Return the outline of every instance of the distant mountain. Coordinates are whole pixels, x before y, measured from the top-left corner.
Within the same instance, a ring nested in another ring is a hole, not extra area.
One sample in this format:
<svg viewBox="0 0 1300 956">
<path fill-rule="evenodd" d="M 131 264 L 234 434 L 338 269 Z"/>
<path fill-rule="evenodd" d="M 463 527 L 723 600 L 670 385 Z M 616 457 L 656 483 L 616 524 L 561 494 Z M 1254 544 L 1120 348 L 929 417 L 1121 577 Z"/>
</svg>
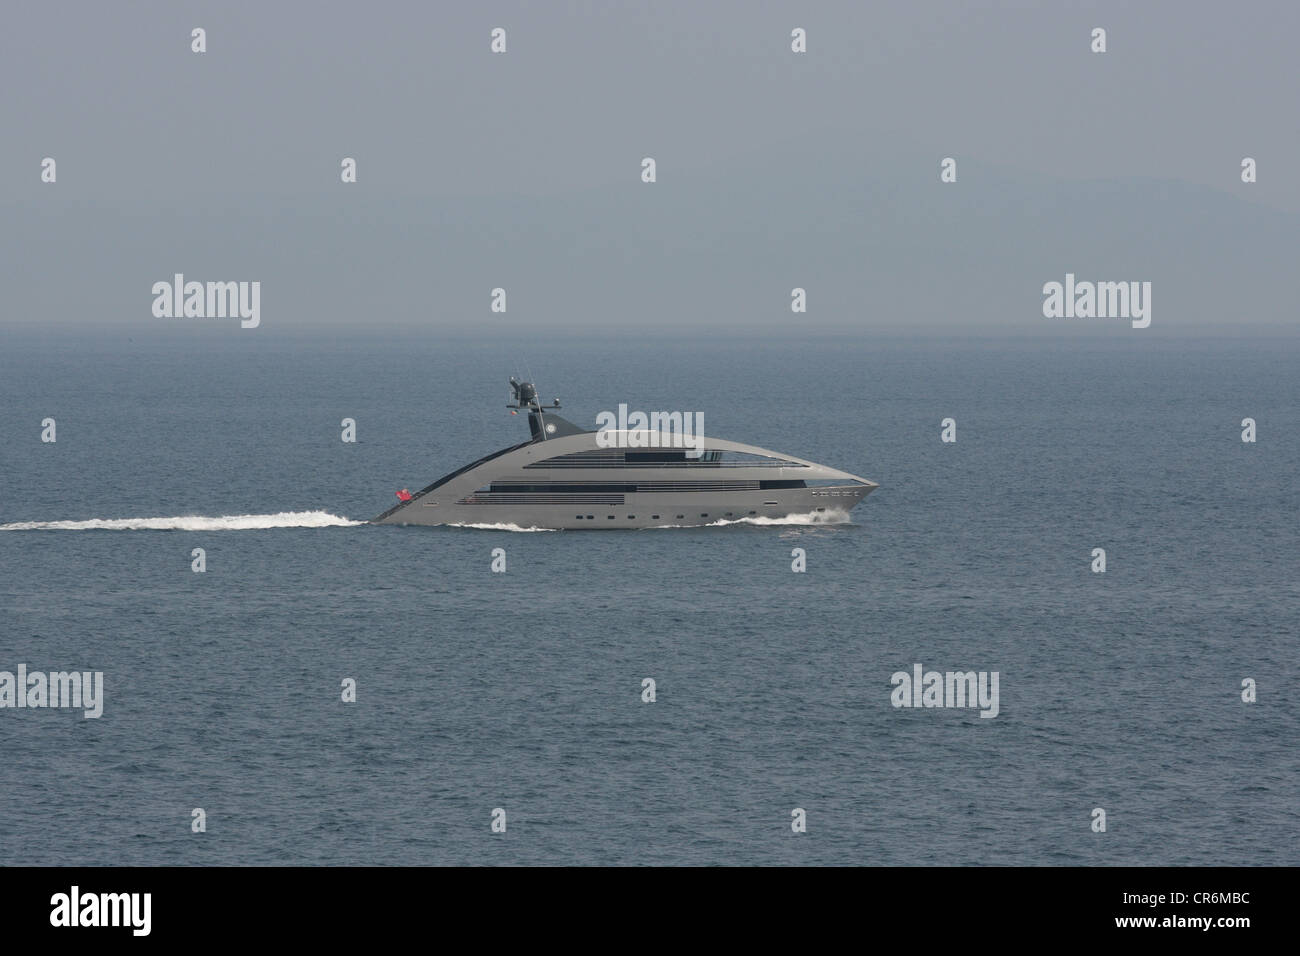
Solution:
<svg viewBox="0 0 1300 956">
<path fill-rule="evenodd" d="M 152 318 L 150 286 L 180 271 L 193 280 L 261 280 L 263 328 L 338 327 L 461 330 L 525 325 L 534 331 L 625 328 L 638 333 L 794 329 L 817 331 L 959 329 L 965 332 L 1053 332 L 1052 322 L 1107 324 L 1110 320 L 1051 320 L 1041 317 L 1042 285 L 1072 272 L 1081 279 L 1153 282 L 1153 335 L 1181 329 L 1274 331 L 1294 327 L 1290 282 L 1300 238 L 1300 218 L 1218 191 L 1164 180 L 1059 181 L 959 159 L 957 183 L 940 184 L 936 155 L 843 156 L 828 142 L 762 154 L 707 173 L 679 173 L 665 157 L 655 184 L 642 184 L 632 163 L 625 182 L 607 182 L 576 194 L 403 198 L 364 183 L 313 194 L 116 202 L 63 199 L 58 185 L 4 207 L 0 251 L 6 272 L 5 321 L 113 325 L 145 330 L 160 322 L 207 321 Z M 807 289 L 808 314 L 790 313 L 790 289 Z M 507 289 L 507 314 L 489 312 L 490 290 Z"/>
</svg>

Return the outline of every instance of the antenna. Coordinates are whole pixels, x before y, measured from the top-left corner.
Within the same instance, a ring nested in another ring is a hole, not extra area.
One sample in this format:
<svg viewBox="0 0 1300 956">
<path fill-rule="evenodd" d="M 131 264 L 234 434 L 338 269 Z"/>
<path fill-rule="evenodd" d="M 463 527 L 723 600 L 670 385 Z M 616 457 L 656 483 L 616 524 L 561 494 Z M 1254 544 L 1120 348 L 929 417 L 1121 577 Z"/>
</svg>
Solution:
<svg viewBox="0 0 1300 956">
<path fill-rule="evenodd" d="M 548 435 L 547 427 L 545 421 L 545 410 L 538 395 L 536 387 L 532 382 L 520 382 L 512 376 L 508 381 L 513 392 L 514 402 L 505 406 L 509 408 L 527 410 L 530 416 L 530 430 L 536 429 L 536 437 L 546 441 Z M 561 408 L 557 398 L 549 409 L 556 410 Z M 536 414 L 536 421 L 531 417 Z"/>
</svg>

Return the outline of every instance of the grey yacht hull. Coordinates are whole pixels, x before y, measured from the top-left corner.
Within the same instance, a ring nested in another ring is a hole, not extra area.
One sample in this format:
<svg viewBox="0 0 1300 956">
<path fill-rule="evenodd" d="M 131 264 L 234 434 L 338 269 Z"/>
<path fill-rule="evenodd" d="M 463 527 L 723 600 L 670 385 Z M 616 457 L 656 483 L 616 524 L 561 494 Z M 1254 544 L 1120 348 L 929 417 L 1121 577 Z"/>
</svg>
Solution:
<svg viewBox="0 0 1300 956">
<path fill-rule="evenodd" d="M 570 434 L 528 442 L 492 455 L 439 480 L 372 520 L 377 524 L 494 526 L 575 530 L 695 527 L 736 521 L 806 517 L 813 521 L 840 521 L 878 485 L 864 478 L 765 449 L 719 439 L 704 439 L 702 461 L 664 451 L 657 462 L 655 451 L 637 445 L 624 451 L 597 445 L 596 432 L 579 432 L 569 425 Z M 614 433 L 620 438 L 647 441 L 646 433 Z"/>
</svg>

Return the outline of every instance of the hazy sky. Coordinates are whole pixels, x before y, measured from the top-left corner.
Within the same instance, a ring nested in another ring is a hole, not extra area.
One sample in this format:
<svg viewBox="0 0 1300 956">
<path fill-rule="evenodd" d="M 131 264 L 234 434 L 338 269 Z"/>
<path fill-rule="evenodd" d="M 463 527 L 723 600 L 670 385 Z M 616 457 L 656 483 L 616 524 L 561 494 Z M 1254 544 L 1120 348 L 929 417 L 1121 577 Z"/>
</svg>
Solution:
<svg viewBox="0 0 1300 956">
<path fill-rule="evenodd" d="M 190 279 L 261 281 L 262 331 L 338 327 L 465 329 L 518 321 L 558 328 L 879 330 L 1056 331 L 1042 315 L 1042 284 L 1073 272 L 1086 279 L 1153 281 L 1153 334 L 1182 329 L 1293 329 L 1290 275 L 1300 233 L 1300 136 L 1294 44 L 1300 17 L 1296 3 L 967 3 L 963 2 L 693 3 L 84 3 L 7 6 L 0 31 L 0 204 L 6 325 L 78 323 L 144 329 L 190 321 L 153 318 L 151 285 L 182 271 Z M 790 289 L 808 289 L 808 314 L 791 315 Z M 939 183 L 939 160 L 957 159 L 957 183 Z M 488 311 L 493 287 L 507 289 L 507 315 Z M 357 159 L 358 183 L 340 183 L 341 158 Z M 507 53 L 489 52 L 491 28 L 507 30 Z M 808 53 L 790 52 L 792 28 L 807 29 Z M 1257 159 L 1259 182 L 1241 183 L 1240 161 Z M 1090 52 L 1092 28 L 1106 28 L 1108 52 Z M 639 181 L 644 156 L 656 158 L 658 182 Z M 57 160 L 57 183 L 40 182 L 42 158 Z M 193 27 L 207 30 L 207 53 L 190 52 Z"/>
</svg>

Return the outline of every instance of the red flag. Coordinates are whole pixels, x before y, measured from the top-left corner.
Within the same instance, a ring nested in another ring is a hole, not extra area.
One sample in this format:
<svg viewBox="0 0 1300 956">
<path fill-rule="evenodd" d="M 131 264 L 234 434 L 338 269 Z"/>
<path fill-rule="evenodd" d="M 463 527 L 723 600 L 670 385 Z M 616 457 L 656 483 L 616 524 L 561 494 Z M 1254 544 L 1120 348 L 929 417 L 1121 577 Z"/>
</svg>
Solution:
<svg viewBox="0 0 1300 956">
<path fill-rule="evenodd" d="M 407 489 L 403 489 L 395 493 L 399 500 L 404 502 L 412 500 L 412 496 Z"/>
</svg>

